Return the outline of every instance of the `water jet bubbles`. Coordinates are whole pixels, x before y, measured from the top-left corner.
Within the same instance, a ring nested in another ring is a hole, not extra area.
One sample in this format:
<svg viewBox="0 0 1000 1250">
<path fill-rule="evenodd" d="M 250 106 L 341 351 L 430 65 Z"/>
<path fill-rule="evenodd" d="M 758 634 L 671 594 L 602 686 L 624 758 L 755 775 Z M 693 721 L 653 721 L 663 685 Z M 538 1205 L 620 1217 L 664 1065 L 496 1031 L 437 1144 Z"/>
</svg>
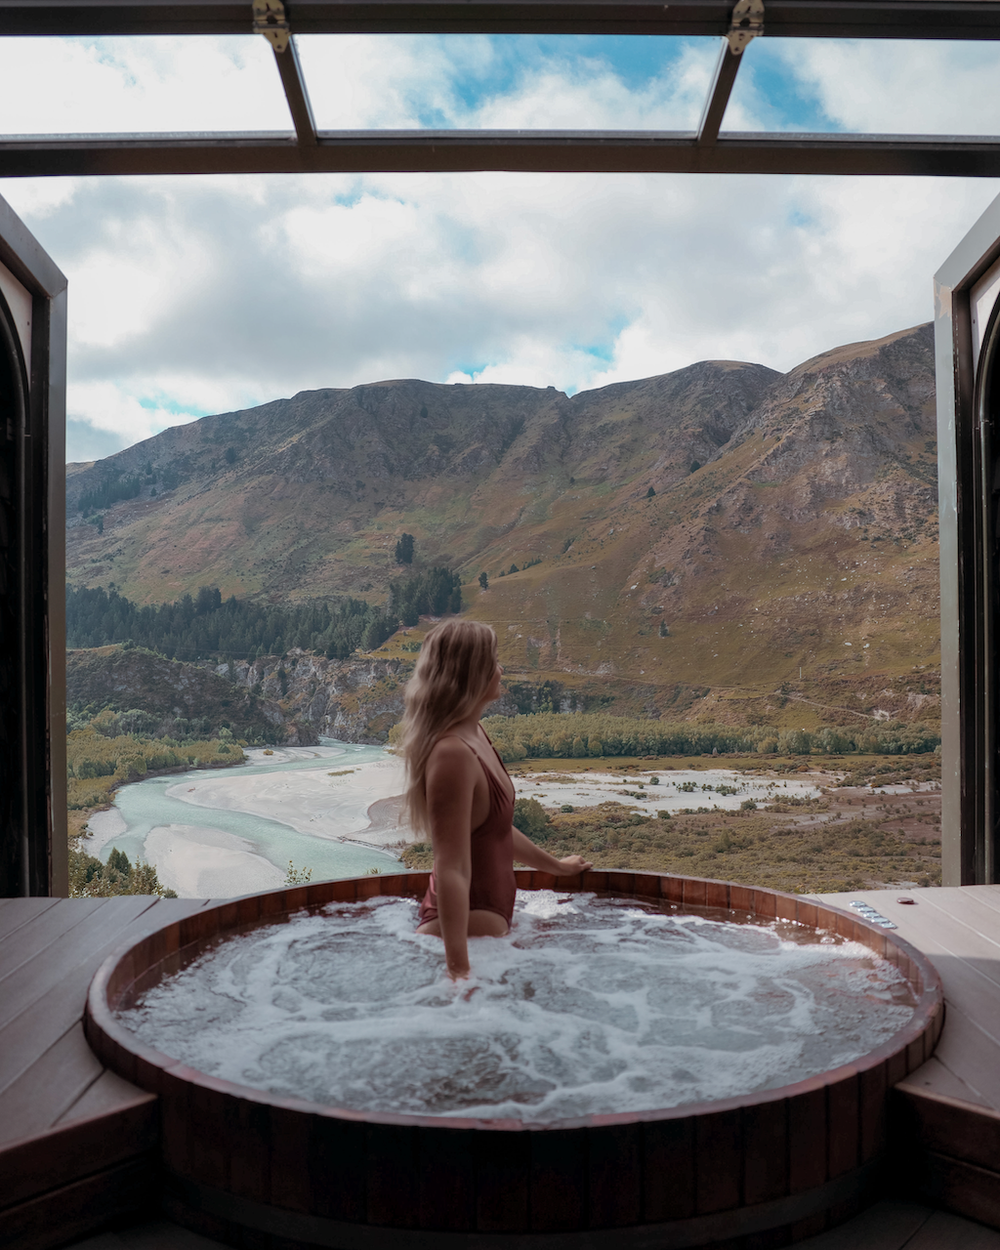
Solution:
<svg viewBox="0 0 1000 1250">
<path fill-rule="evenodd" d="M 416 903 L 388 898 L 331 907 L 236 936 L 209 949 L 183 971 L 153 987 L 119 1019 L 141 1040 L 206 1073 L 280 1094 L 359 1111 L 517 1118 L 538 1124 L 589 1113 L 648 1110 L 734 1096 L 779 1086 L 853 1059 L 885 1041 L 909 1020 L 915 1003 L 899 972 L 864 948 L 798 925 L 683 914 L 632 899 L 543 891 L 520 894 L 510 935 L 470 941 L 473 979 L 458 986 L 446 980 L 440 940 L 415 933 Z"/>
</svg>

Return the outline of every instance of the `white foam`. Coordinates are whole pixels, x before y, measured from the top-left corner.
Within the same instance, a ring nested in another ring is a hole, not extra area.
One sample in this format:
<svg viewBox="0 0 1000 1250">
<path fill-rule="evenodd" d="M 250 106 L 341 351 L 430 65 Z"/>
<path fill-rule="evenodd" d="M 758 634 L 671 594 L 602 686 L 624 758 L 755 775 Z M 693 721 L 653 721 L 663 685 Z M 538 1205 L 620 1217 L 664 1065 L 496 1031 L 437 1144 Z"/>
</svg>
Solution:
<svg viewBox="0 0 1000 1250">
<path fill-rule="evenodd" d="M 444 976 L 441 941 L 414 933 L 416 903 L 393 898 L 336 906 L 224 941 L 179 974 L 156 987 L 119 1019 L 140 1039 L 204 1072 L 278 1094 L 363 1111 L 502 1117 L 544 1122 L 585 1114 L 662 1108 L 779 1087 L 850 1061 L 886 1041 L 911 1018 L 915 1000 L 900 973 L 861 946 L 794 925 L 739 923 L 669 913 L 633 901 L 535 891 L 520 894 L 510 935 L 472 941 L 473 979 L 454 985 Z"/>
</svg>

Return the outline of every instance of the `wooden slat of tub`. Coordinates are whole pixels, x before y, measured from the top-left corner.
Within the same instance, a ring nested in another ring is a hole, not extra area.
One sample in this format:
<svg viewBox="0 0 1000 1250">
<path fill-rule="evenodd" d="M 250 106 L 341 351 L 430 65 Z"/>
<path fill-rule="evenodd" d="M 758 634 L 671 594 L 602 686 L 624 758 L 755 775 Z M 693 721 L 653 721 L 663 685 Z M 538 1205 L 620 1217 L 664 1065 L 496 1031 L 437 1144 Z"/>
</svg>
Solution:
<svg viewBox="0 0 1000 1250">
<path fill-rule="evenodd" d="M 582 1213 L 587 1210 L 587 1164 L 585 1135 L 572 1131 L 548 1130 L 530 1134 L 531 1163 L 530 1178 L 529 1217 L 531 1231 L 547 1233 L 578 1229 Z"/>
</svg>

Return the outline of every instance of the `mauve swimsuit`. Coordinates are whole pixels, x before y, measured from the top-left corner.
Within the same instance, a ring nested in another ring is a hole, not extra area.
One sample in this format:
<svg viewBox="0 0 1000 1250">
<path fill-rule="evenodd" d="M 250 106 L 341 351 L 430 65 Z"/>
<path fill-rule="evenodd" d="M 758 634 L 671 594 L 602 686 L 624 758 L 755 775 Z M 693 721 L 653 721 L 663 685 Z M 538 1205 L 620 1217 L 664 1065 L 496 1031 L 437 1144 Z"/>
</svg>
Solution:
<svg viewBox="0 0 1000 1250">
<path fill-rule="evenodd" d="M 514 908 L 516 889 L 513 867 L 513 848 L 512 825 L 514 800 L 512 783 L 510 793 L 483 759 L 476 745 L 467 743 L 474 751 L 486 775 L 490 798 L 489 812 L 484 822 L 471 832 L 471 863 L 470 910 L 485 910 L 497 913 L 510 925 Z M 418 925 L 438 917 L 436 886 L 436 876 L 432 870 L 430 882 L 420 907 Z M 491 748 L 506 776 L 506 769 L 491 742 Z"/>
</svg>

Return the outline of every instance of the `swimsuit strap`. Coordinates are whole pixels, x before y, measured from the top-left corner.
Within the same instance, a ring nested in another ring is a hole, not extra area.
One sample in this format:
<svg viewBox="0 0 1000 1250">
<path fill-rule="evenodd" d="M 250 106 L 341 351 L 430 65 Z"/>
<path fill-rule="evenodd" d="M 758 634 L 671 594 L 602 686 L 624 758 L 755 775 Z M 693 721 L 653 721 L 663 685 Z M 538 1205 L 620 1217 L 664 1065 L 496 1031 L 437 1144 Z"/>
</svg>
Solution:
<svg viewBox="0 0 1000 1250">
<path fill-rule="evenodd" d="M 511 789 L 509 793 L 507 788 L 493 770 L 488 767 L 478 747 L 456 734 L 445 734 L 441 737 L 453 737 L 462 742 L 470 748 L 476 756 L 487 778 L 488 784 L 491 780 L 498 787 L 505 800 L 516 798 L 516 792 L 511 781 Z M 491 739 L 486 735 L 490 747 L 508 780 L 511 780 L 503 762 Z"/>
</svg>

